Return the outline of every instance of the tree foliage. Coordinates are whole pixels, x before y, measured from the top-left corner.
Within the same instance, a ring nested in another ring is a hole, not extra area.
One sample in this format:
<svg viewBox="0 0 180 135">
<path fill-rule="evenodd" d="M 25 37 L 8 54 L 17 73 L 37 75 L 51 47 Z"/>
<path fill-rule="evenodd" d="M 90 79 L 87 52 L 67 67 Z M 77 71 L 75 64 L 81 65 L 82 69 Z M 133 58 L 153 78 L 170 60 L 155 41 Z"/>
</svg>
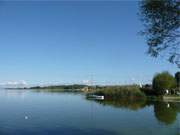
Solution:
<svg viewBox="0 0 180 135">
<path fill-rule="evenodd" d="M 180 72 L 177 72 L 175 75 L 177 86 L 179 89 L 180 87 Z"/>
<path fill-rule="evenodd" d="M 145 28 L 142 32 L 141 30 L 142 35 L 145 36 L 148 47 L 148 52 L 151 56 L 156 57 L 160 55 L 170 61 L 168 62 L 175 63 L 180 69 L 180 38 L 179 40 L 180 34 L 180 1 L 178 0 L 142 0 L 140 3 L 140 15 L 141 19 L 144 24 Z"/>
<path fill-rule="evenodd" d="M 168 89 L 168 90 L 172 88 L 175 88 L 176 84 L 175 78 L 169 73 L 167 72 L 161 72 L 163 73 L 156 74 L 153 79 L 153 88 L 156 92 L 158 95 L 162 95 L 164 94 L 166 89 Z"/>
</svg>

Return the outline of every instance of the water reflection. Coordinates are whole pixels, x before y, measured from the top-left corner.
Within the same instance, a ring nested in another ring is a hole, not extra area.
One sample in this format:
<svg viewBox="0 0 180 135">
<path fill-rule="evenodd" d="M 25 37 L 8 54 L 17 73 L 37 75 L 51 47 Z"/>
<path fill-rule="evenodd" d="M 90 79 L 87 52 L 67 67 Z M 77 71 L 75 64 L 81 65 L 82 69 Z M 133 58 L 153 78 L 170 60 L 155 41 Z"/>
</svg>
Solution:
<svg viewBox="0 0 180 135">
<path fill-rule="evenodd" d="M 172 103 L 164 102 L 155 102 L 154 105 L 154 112 L 156 117 L 159 121 L 164 123 L 167 124 L 173 124 L 177 117 L 177 113 L 179 112 L 178 108 L 178 104 L 176 103 L 174 103 L 170 102 Z"/>
<path fill-rule="evenodd" d="M 5 96 L 9 98 L 19 98 L 23 100 L 24 100 L 27 94 L 27 91 L 23 90 L 16 91 L 14 90 L 5 90 L 5 92 L 4 90 L 2 94 L 1 92 L 1 96 Z"/>
<path fill-rule="evenodd" d="M 178 120 L 180 109 L 180 103 L 164 102 L 155 102 L 144 100 L 135 100 L 106 101 L 93 101 L 85 100 L 86 95 L 78 93 L 68 93 L 60 92 L 56 93 L 46 92 L 42 92 L 38 93 L 30 90 L 22 91 L 18 90 L 6 91 L 0 90 L 0 109 L 1 107 L 0 116 L 0 134 L 7 135 L 44 135 L 48 134 L 59 135 L 68 135 L 72 134 L 79 135 L 124 135 L 178 135 L 179 131 L 179 125 Z M 21 98 L 23 94 L 25 97 L 23 100 L 23 102 Z"/>
<path fill-rule="evenodd" d="M 143 109 L 144 107 L 151 106 L 154 108 L 154 114 L 157 120 L 162 123 L 168 125 L 172 124 L 177 120 L 177 116 L 180 111 L 180 103 L 178 102 L 166 102 L 158 101 L 140 100 L 106 100 L 102 101 L 98 100 L 92 100 L 104 106 L 112 106 L 112 107 L 128 109 L 134 111 L 136 111 L 140 109 Z"/>
<path fill-rule="evenodd" d="M 137 110 L 143 108 L 147 105 L 146 102 L 146 100 L 135 100 L 137 101 L 131 100 L 117 100 L 119 101 L 115 100 L 103 100 L 105 101 L 99 100 L 94 100 L 97 102 L 105 106 L 110 105 L 108 106 L 112 106 L 118 108 L 123 108 L 136 111 Z"/>
</svg>

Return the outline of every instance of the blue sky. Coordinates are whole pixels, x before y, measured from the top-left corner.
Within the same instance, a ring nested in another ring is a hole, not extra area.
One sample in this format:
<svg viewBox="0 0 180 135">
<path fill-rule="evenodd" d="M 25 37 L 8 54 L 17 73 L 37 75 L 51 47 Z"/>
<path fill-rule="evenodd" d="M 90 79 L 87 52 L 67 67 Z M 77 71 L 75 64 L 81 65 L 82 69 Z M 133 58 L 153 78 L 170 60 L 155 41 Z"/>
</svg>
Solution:
<svg viewBox="0 0 180 135">
<path fill-rule="evenodd" d="M 166 70 L 174 74 L 178 70 L 176 66 L 169 63 L 161 58 L 157 59 L 152 58 L 146 55 L 147 46 L 146 46 L 144 38 L 137 34 L 138 32 L 143 29 L 142 25 L 137 14 L 138 12 L 138 2 L 129 1 L 127 2 L 95 2 L 71 1 L 65 2 L 61 1 L 57 2 L 37 2 L 0 2 L 0 59 L 0 83 L 21 81 L 30 84 L 72 83 L 81 83 L 93 79 L 96 83 L 103 84 L 112 83 L 116 84 L 118 83 L 122 84 L 127 83 L 140 82 L 147 83 L 156 72 L 160 72 Z"/>
</svg>

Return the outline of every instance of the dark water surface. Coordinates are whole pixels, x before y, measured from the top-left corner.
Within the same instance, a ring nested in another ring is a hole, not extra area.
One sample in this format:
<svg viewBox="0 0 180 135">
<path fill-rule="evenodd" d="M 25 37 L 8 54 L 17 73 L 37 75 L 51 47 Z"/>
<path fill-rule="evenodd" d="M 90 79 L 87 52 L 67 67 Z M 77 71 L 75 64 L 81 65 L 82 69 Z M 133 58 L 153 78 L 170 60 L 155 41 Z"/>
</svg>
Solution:
<svg viewBox="0 0 180 135">
<path fill-rule="evenodd" d="M 65 93 L 32 92 L 28 90 L 24 91 L 20 90 L 0 90 L 0 135 L 180 135 L 180 103 L 176 102 L 157 102 L 141 101 L 137 102 L 127 101 L 94 101 L 86 100 L 85 96 L 81 94 Z"/>
</svg>

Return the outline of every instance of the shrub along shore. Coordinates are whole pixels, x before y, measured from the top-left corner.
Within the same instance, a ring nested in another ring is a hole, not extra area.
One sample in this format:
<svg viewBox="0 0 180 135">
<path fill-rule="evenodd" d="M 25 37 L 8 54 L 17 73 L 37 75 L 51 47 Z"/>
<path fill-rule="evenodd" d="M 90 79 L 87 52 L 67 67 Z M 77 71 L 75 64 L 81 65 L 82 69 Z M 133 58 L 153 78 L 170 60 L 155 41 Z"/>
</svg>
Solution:
<svg viewBox="0 0 180 135">
<path fill-rule="evenodd" d="M 93 93 L 92 91 L 92 94 L 97 95 L 101 95 L 105 97 L 105 99 L 128 99 L 126 98 L 131 99 L 141 99 L 146 97 L 144 93 L 141 91 L 139 86 L 137 85 L 128 85 L 124 86 L 107 86 L 100 88 L 96 89 Z"/>
</svg>

